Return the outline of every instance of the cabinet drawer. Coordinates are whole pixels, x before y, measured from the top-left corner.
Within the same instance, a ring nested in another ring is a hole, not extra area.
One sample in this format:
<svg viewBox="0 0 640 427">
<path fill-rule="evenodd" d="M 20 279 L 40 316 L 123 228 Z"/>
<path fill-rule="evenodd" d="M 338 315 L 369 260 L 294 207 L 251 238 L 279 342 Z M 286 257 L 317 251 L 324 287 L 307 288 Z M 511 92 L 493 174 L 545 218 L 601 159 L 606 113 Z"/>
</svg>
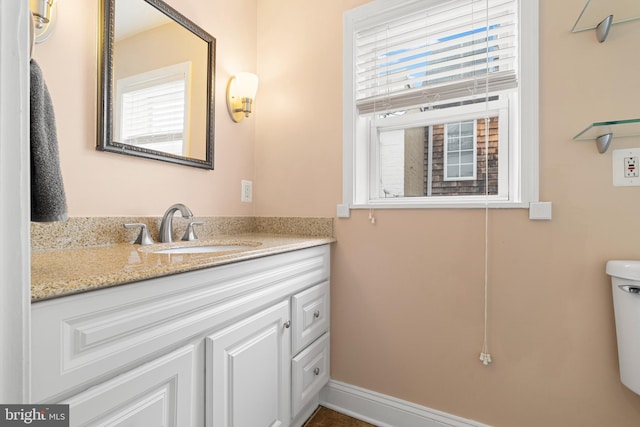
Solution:
<svg viewBox="0 0 640 427">
<path fill-rule="evenodd" d="M 322 388 L 329 381 L 329 351 L 330 335 L 328 331 L 321 337 L 298 355 L 292 359 L 292 415 L 294 419 L 297 414 Z"/>
<path fill-rule="evenodd" d="M 329 282 L 326 281 L 297 294 L 292 297 L 292 321 L 293 325 L 292 336 L 292 354 L 296 354 L 324 333 L 329 330 L 330 298 Z"/>
</svg>

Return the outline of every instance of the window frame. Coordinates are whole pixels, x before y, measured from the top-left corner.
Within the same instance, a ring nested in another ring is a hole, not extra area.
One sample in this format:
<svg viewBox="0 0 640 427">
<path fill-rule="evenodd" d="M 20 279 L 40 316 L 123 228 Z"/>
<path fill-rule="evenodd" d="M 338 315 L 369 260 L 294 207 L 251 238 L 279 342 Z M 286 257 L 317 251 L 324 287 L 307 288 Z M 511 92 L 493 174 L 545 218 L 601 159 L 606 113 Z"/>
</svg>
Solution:
<svg viewBox="0 0 640 427">
<path fill-rule="evenodd" d="M 415 114 L 395 116 L 377 120 L 374 124 L 367 116 L 359 116 L 360 125 L 363 129 L 369 127 L 374 138 L 361 131 L 356 142 L 356 150 L 362 153 L 368 153 L 369 159 L 367 164 L 361 161 L 361 167 L 355 170 L 360 174 L 353 188 L 355 198 L 362 203 L 352 208 L 387 208 L 420 207 L 425 204 L 432 205 L 422 207 L 477 207 L 475 206 L 463 206 L 464 203 L 475 204 L 488 202 L 494 205 L 508 202 L 508 193 L 516 191 L 514 183 L 508 179 L 510 174 L 507 168 L 515 161 L 514 157 L 515 153 L 510 147 L 509 141 L 514 137 L 515 128 L 509 125 L 509 104 L 516 101 L 517 96 L 513 94 L 505 100 L 491 101 L 487 104 L 470 104 L 446 110 L 436 110 Z M 379 143 L 375 138 L 380 132 L 411 128 L 418 126 L 430 126 L 440 125 L 446 122 L 455 122 L 473 120 L 495 116 L 499 117 L 499 150 L 510 160 L 499 164 L 500 171 L 499 194 L 487 197 L 483 195 L 407 197 L 395 198 L 379 198 L 374 195 L 380 194 L 379 181 Z"/>
<path fill-rule="evenodd" d="M 363 133 L 367 133 L 367 125 L 358 114 L 355 102 L 354 65 L 354 34 L 366 19 L 367 25 L 384 19 L 390 14 L 397 14 L 402 10 L 409 11 L 431 6 L 442 0 L 408 0 L 400 3 L 396 0 L 376 0 L 344 13 L 343 50 L 343 203 L 338 206 L 338 217 L 350 217 L 350 209 L 390 208 L 528 208 L 530 203 L 538 201 L 539 161 L 538 147 L 539 143 L 538 82 L 538 25 L 539 17 L 538 6 L 539 0 L 518 0 L 519 44 L 520 51 L 518 59 L 519 81 L 517 93 L 508 101 L 517 103 L 520 118 L 519 122 L 509 108 L 509 131 L 519 142 L 512 145 L 509 154 L 509 193 L 507 199 L 478 196 L 455 196 L 437 197 L 409 197 L 372 200 L 368 191 L 363 195 L 361 188 L 363 179 L 369 180 L 371 174 L 371 141 L 362 141 Z"/>
</svg>

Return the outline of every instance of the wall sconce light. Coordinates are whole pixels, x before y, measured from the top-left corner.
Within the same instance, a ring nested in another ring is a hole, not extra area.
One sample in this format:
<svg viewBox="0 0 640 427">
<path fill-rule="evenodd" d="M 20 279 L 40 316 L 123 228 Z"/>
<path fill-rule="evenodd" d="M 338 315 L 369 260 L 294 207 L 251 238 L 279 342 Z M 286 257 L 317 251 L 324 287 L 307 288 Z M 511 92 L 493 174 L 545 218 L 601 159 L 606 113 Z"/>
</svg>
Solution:
<svg viewBox="0 0 640 427">
<path fill-rule="evenodd" d="M 46 40 L 52 32 L 54 27 L 56 12 L 56 0 L 30 0 L 30 8 L 33 14 L 35 35 L 35 43 L 40 43 Z"/>
<path fill-rule="evenodd" d="M 248 117 L 252 111 L 252 104 L 256 94 L 258 85 L 258 77 L 253 73 L 242 72 L 230 78 L 227 87 L 227 105 L 230 116 L 234 122 L 240 122 L 243 118 Z"/>
</svg>

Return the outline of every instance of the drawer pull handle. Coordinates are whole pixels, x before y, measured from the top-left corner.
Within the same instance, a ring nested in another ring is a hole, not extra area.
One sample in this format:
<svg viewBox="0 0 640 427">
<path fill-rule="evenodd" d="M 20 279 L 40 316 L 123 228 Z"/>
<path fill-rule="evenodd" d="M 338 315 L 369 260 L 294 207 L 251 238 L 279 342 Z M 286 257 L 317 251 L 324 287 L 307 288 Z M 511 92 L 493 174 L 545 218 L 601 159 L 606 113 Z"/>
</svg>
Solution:
<svg viewBox="0 0 640 427">
<path fill-rule="evenodd" d="M 291 321 L 289 319 L 288 321 L 284 323 L 284 328 L 288 329 L 288 327 L 289 329 L 291 325 Z"/>
<path fill-rule="evenodd" d="M 316 319 L 320 317 L 320 311 L 318 310 L 316 310 L 313 315 Z"/>
<path fill-rule="evenodd" d="M 318 376 L 320 373 L 320 368 L 316 367 L 313 372 L 314 374 L 314 375 Z"/>
</svg>

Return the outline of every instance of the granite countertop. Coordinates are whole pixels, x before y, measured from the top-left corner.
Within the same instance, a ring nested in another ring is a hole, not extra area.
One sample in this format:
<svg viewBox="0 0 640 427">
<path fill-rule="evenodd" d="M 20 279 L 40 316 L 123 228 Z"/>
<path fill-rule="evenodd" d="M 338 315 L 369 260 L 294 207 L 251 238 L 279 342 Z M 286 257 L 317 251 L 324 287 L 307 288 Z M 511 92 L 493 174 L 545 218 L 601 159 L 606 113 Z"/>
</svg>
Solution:
<svg viewBox="0 0 640 427">
<path fill-rule="evenodd" d="M 316 237 L 312 236 L 248 233 L 244 234 L 218 236 L 214 239 L 204 239 L 194 242 L 177 242 L 169 244 L 155 244 L 151 246 L 143 246 L 126 243 L 118 243 L 106 246 L 33 251 L 31 258 L 31 282 L 32 302 L 84 292 L 179 273 L 222 265 L 335 242 L 334 237 Z M 249 244 L 250 248 L 223 252 L 178 254 L 158 254 L 151 251 L 171 247 L 194 246 L 209 244 Z"/>
</svg>

